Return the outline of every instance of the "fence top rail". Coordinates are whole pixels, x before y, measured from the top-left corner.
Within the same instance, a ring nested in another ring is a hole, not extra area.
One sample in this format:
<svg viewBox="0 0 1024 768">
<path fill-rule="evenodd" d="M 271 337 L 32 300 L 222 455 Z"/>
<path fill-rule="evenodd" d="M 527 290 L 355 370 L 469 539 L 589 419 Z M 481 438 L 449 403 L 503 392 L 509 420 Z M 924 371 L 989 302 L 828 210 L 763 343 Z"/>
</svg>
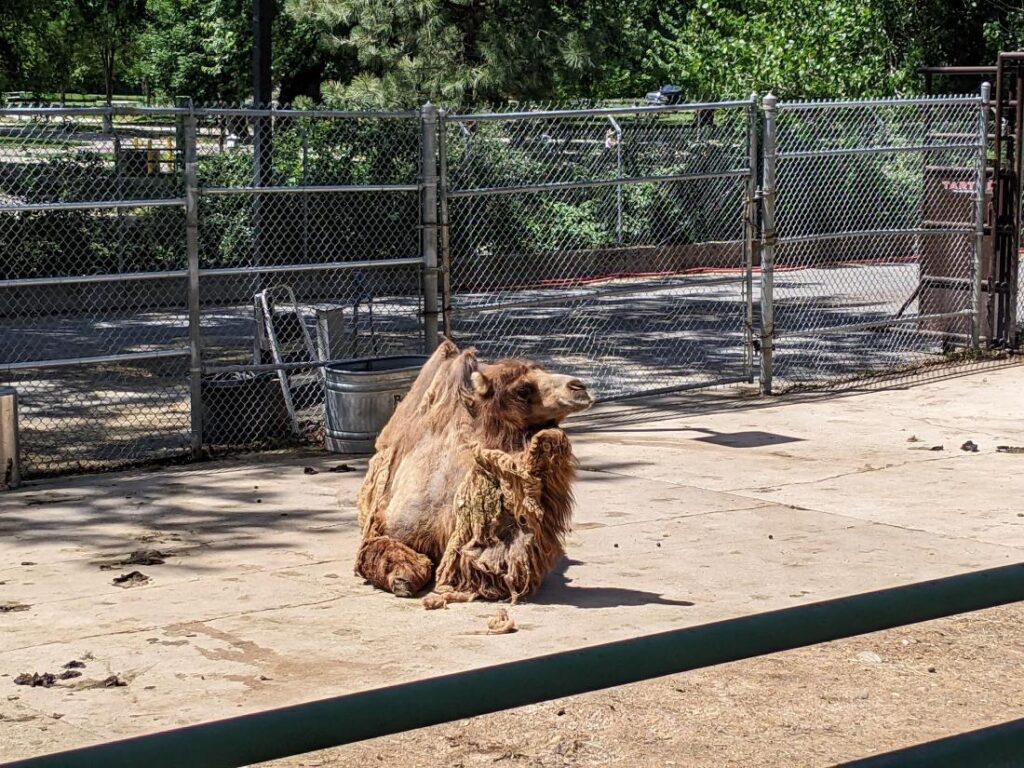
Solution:
<svg viewBox="0 0 1024 768">
<path fill-rule="evenodd" d="M 39 105 L 35 106 L 0 106 L 0 117 L 61 116 L 71 117 L 78 116 L 180 116 L 191 115 L 211 117 L 229 116 L 285 118 L 290 117 L 388 119 L 409 119 L 418 117 L 418 111 L 368 111 L 308 109 L 205 107 L 151 107 L 117 106 L 69 107 Z"/>
<path fill-rule="evenodd" d="M 112 117 L 123 116 L 173 116 L 190 114 L 191 110 L 185 107 L 138 107 L 130 106 L 72 107 L 50 106 L 17 106 L 13 107 L 0 107 L 0 117 L 53 116 L 99 116 L 108 115 Z"/>
<path fill-rule="evenodd" d="M 221 108 L 198 108 L 191 110 L 195 115 L 211 117 L 226 116 L 292 118 L 312 117 L 317 118 L 372 119 L 411 119 L 419 117 L 419 112 L 414 110 L 398 111 L 368 111 L 346 110 L 310 109 L 293 109 L 271 108 L 264 109 L 248 108 Z"/>
<path fill-rule="evenodd" d="M 779 101 L 776 106 L 780 110 L 807 110 L 875 107 L 928 106 L 963 105 L 977 105 L 982 103 L 982 98 L 980 94 L 947 95 L 916 97 L 890 97 L 848 100 L 821 99 L 811 100 Z"/>
<path fill-rule="evenodd" d="M 580 117 L 602 117 L 653 114 L 666 114 L 741 108 L 748 108 L 756 103 L 756 99 L 752 97 L 744 100 L 669 105 L 548 110 L 482 113 L 447 114 L 446 119 L 450 121 L 469 122 L 500 121 L 509 121 L 531 119 L 546 119 Z"/>
</svg>

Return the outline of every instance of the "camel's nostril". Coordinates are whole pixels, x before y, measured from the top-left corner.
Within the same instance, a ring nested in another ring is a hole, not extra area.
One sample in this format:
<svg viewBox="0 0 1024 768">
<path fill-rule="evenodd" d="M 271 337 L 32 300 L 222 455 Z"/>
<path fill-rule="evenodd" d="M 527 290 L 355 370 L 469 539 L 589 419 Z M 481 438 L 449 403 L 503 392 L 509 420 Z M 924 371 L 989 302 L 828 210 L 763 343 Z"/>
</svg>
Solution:
<svg viewBox="0 0 1024 768">
<path fill-rule="evenodd" d="M 575 392 L 586 391 L 586 387 L 581 381 L 574 379 L 567 384 L 568 389 Z"/>
</svg>

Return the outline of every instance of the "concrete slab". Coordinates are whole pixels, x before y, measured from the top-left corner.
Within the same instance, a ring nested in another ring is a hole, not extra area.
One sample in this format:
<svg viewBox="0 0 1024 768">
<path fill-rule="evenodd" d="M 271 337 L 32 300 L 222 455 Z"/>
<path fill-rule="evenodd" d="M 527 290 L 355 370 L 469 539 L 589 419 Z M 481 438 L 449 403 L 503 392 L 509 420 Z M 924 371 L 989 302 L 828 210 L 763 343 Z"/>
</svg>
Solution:
<svg viewBox="0 0 1024 768">
<path fill-rule="evenodd" d="M 494 605 L 472 604 L 436 612 L 370 589 L 351 574 L 357 538 L 355 499 L 365 462 L 349 462 L 357 472 L 329 474 L 340 458 L 313 454 L 273 454 L 189 467 L 35 483 L 0 499 L 0 602 L 21 602 L 29 609 L 0 615 L 0 758 L 14 758 L 579 646 L 1022 560 L 1024 522 L 1011 501 L 1023 490 L 1024 455 L 996 453 L 997 444 L 1024 445 L 1024 428 L 1009 403 L 1018 402 L 1024 369 L 1015 368 L 909 388 L 767 401 L 675 398 L 599 408 L 571 429 L 581 462 L 575 530 L 569 541 L 569 558 L 531 602 L 511 609 L 520 632 L 499 637 L 484 634 Z M 12 678 L 22 672 L 55 672 L 72 659 L 84 660 L 83 676 L 48 689 L 13 686 Z M 169 554 L 166 564 L 101 571 L 99 563 L 144 547 Z M 139 569 L 151 582 L 125 590 L 110 583 L 114 574 Z M 93 687 L 113 673 L 129 684 L 114 688 Z M 981 446 L 976 454 L 958 450 L 967 438 Z M 914 450 L 943 443 L 944 452 Z"/>
</svg>

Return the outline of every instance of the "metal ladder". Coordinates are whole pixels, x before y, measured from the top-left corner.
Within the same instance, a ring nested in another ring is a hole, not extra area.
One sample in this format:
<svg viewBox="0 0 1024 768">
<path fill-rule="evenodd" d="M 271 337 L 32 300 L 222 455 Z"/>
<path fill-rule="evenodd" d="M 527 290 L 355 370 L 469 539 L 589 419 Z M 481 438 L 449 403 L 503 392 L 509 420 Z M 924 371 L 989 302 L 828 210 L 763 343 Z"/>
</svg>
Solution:
<svg viewBox="0 0 1024 768">
<path fill-rule="evenodd" d="M 277 373 L 294 434 L 299 435 L 301 431 L 297 411 L 315 404 L 324 385 L 324 371 L 317 365 L 318 357 L 313 341 L 299 309 L 294 291 L 289 285 L 280 285 L 258 292 L 254 297 L 254 310 L 256 322 L 256 343 L 257 363 L 265 363 L 268 356 L 273 364 L 290 366 L 278 368 Z M 309 367 L 290 367 L 297 363 L 312 363 Z M 315 382 L 315 396 L 310 396 L 310 385 Z M 312 371 L 313 381 L 309 380 Z"/>
</svg>

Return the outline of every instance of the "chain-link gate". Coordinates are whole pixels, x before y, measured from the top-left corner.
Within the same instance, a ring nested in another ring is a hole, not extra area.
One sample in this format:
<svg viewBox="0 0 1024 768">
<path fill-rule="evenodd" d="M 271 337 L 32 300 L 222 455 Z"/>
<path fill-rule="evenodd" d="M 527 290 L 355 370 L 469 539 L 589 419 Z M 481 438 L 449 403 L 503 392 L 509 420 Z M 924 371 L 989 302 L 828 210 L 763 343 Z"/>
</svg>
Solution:
<svg viewBox="0 0 1024 768">
<path fill-rule="evenodd" d="M 418 113 L 362 113 L 182 108 L 20 108 L 0 110 L 0 240 L 4 259 L 0 281 L 0 369 L 19 395 L 22 467 L 25 475 L 97 469 L 228 448 L 251 448 L 300 441 L 319 442 L 323 416 L 323 361 L 423 351 L 425 341 L 421 209 L 422 122 Z"/>
<path fill-rule="evenodd" d="M 184 110 L 22 109 L 0 111 L 0 353 L 5 383 L 16 388 L 20 399 L 22 465 L 26 473 L 91 469 L 129 461 L 185 453 L 190 445 L 188 292 L 184 216 L 184 178 L 179 139 Z"/>
<path fill-rule="evenodd" d="M 446 325 L 457 340 L 475 344 L 488 357 L 521 356 L 578 374 L 603 398 L 749 379 L 753 376 L 751 275 L 756 164 L 756 103 L 747 101 L 655 107 L 450 115 L 442 116 L 442 249 L 447 285 Z"/>
<path fill-rule="evenodd" d="M 765 98 L 763 246 L 763 389 L 771 391 L 772 373 L 786 385 L 847 379 L 861 374 L 908 367 L 958 348 L 977 345 L 988 334 L 981 306 L 988 103 L 985 94 L 973 97 L 775 103 L 774 97 Z"/>
</svg>

